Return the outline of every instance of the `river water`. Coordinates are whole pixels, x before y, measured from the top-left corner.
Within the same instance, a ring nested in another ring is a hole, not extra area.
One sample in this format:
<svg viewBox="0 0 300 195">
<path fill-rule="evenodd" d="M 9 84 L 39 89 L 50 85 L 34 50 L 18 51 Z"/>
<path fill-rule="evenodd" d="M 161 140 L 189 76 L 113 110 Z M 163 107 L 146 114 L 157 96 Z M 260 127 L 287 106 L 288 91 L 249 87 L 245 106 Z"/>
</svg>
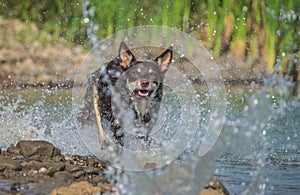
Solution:
<svg viewBox="0 0 300 195">
<path fill-rule="evenodd" d="M 204 161 L 203 165 L 199 165 L 205 179 L 213 174 L 218 177 L 232 194 L 300 194 L 300 100 L 296 97 L 292 97 L 272 91 L 253 91 L 248 88 L 235 88 L 227 89 L 227 105 L 226 120 L 220 136 L 214 147 L 206 156 L 214 156 Z M 5 90 L 0 90 L 0 147 L 4 149 L 22 139 L 41 139 L 48 140 L 61 149 L 64 154 L 73 154 L 88 155 L 89 152 L 79 137 L 72 114 L 75 109 L 72 104 L 72 90 L 51 89 L 24 89 L 12 88 Z M 140 187 L 151 181 L 155 180 L 155 176 L 144 183 L 139 183 Z M 173 178 L 170 182 L 179 183 L 177 179 Z M 134 187 L 127 187 L 135 192 L 136 183 Z M 212 171 L 205 172 L 206 166 Z M 193 163 L 203 162 L 199 159 Z M 193 173 L 187 173 L 192 177 Z M 155 186 L 160 184 L 152 184 Z"/>
</svg>

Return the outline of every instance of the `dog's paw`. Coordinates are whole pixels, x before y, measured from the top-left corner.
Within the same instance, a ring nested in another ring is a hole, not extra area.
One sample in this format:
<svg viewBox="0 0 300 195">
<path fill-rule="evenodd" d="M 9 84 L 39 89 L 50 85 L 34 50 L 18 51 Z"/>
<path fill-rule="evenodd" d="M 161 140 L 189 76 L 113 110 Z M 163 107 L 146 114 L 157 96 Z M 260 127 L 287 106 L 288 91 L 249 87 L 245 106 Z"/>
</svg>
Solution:
<svg viewBox="0 0 300 195">
<path fill-rule="evenodd" d="M 152 170 L 150 169 L 155 169 L 157 167 L 157 163 L 146 163 L 143 168 L 145 169 Z"/>
<path fill-rule="evenodd" d="M 100 150 L 106 149 L 110 146 L 110 142 L 106 139 L 104 140 L 99 140 L 100 149 L 102 149 Z"/>
</svg>

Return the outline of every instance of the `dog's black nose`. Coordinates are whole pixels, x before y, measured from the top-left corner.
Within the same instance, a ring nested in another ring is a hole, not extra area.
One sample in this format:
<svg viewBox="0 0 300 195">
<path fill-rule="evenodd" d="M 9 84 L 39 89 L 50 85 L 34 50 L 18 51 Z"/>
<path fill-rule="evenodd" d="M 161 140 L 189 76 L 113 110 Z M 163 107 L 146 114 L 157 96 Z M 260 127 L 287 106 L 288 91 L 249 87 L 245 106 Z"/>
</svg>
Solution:
<svg viewBox="0 0 300 195">
<path fill-rule="evenodd" d="M 149 85 L 149 81 L 147 81 L 143 80 L 142 82 L 141 80 L 141 87 L 148 87 Z"/>
</svg>

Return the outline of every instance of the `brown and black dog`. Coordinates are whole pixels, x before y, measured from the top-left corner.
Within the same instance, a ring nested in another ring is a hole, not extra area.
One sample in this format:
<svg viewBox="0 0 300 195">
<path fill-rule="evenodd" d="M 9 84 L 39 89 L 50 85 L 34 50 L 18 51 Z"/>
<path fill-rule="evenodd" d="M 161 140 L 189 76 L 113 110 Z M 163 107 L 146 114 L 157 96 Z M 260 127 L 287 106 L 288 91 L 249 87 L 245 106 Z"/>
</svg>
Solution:
<svg viewBox="0 0 300 195">
<path fill-rule="evenodd" d="M 110 129 L 116 141 L 123 146 L 124 137 L 131 136 L 148 141 L 149 135 L 159 116 L 160 103 L 162 100 L 164 76 L 172 60 L 173 53 L 171 47 L 166 50 L 154 60 L 144 61 L 138 61 L 123 41 L 120 45 L 118 57 L 105 64 L 94 72 L 90 74 L 87 91 L 84 98 L 85 102 L 84 106 L 81 112 L 80 119 L 81 123 L 97 123 L 99 141 L 103 142 L 105 139 L 104 129 Z"/>
</svg>

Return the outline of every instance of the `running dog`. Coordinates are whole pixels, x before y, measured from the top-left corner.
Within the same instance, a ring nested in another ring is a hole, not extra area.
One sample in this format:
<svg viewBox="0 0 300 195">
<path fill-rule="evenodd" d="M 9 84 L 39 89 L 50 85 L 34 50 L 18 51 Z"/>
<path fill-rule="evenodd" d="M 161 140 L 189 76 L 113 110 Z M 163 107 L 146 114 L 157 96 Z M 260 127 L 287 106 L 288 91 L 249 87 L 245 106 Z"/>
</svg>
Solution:
<svg viewBox="0 0 300 195">
<path fill-rule="evenodd" d="M 132 136 L 138 139 L 149 141 L 149 135 L 157 120 L 160 107 L 160 102 L 162 101 L 164 76 L 167 71 L 172 60 L 173 53 L 171 47 L 166 50 L 154 60 L 141 61 L 136 59 L 126 44 L 123 41 L 120 45 L 118 57 L 105 64 L 94 72 L 90 74 L 89 78 L 88 87 L 84 98 L 85 102 L 84 106 L 81 112 L 80 119 L 83 123 L 97 123 L 99 142 L 101 143 L 105 140 L 104 125 L 110 129 L 115 140 L 122 146 L 124 145 L 124 137 L 128 136 Z"/>
</svg>

